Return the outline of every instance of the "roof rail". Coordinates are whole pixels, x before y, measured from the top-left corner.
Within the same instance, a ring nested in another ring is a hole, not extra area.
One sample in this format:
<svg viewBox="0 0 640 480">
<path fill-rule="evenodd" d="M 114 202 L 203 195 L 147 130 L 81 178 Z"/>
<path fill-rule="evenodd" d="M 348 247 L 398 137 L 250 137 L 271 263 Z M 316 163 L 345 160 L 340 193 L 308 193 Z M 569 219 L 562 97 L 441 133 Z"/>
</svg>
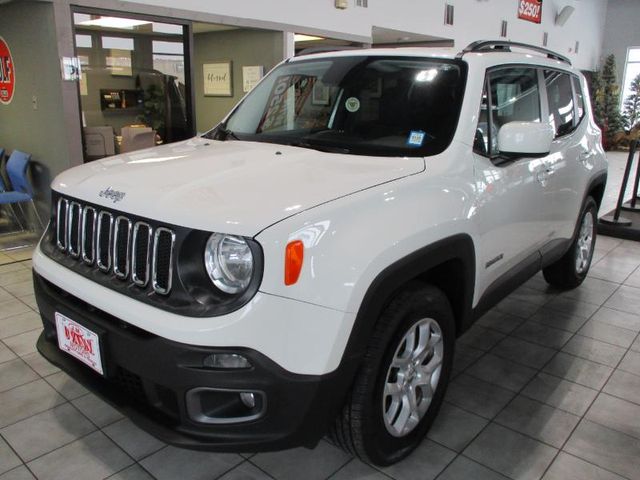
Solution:
<svg viewBox="0 0 640 480">
<path fill-rule="evenodd" d="M 466 53 L 477 52 L 510 52 L 512 47 L 514 47 L 531 50 L 540 53 L 545 54 L 548 58 L 561 61 L 571 65 L 571 61 L 566 57 L 550 50 L 542 47 L 523 43 L 498 40 L 482 40 L 473 42 L 470 44 L 457 54 L 457 58 L 462 58 Z"/>
</svg>

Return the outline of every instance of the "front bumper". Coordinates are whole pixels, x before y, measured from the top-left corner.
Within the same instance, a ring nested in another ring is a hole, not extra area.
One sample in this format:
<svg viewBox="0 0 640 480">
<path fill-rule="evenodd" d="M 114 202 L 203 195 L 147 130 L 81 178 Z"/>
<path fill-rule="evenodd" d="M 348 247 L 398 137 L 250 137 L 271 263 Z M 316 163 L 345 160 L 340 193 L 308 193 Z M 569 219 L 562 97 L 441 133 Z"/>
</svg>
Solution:
<svg viewBox="0 0 640 480">
<path fill-rule="evenodd" d="M 34 289 L 45 329 L 36 344 L 41 354 L 76 380 L 121 411 L 142 428 L 169 444 L 195 449 L 244 452 L 277 450 L 297 446 L 315 446 L 341 407 L 355 371 L 356 362 L 343 362 L 337 370 L 325 375 L 302 375 L 288 372 L 259 352 L 246 348 L 219 348 L 188 345 L 168 340 L 143 330 L 95 308 L 61 289 L 34 272 Z M 257 419 L 245 422 L 210 425 L 194 421 L 187 411 L 187 392 L 200 386 L 237 391 L 262 391 L 266 400 L 264 412 Z M 54 316 L 56 311 L 101 334 L 101 349 L 104 360 L 105 376 L 100 375 L 58 348 Z M 206 355 L 226 352 L 238 353 L 249 359 L 254 368 L 246 370 L 212 370 L 202 368 L 202 360 Z"/>
</svg>

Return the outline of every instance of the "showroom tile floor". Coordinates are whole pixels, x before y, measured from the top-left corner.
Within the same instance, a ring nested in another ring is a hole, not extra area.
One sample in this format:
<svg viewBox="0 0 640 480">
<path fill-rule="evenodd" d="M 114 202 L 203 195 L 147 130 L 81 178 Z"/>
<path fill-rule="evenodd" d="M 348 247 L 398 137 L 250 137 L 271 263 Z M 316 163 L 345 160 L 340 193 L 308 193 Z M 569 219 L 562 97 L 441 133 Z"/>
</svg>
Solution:
<svg viewBox="0 0 640 480">
<path fill-rule="evenodd" d="M 145 433 L 39 356 L 34 345 L 41 328 L 30 280 L 30 249 L 0 252 L 0 479 L 181 479 L 389 479 L 520 479 L 571 480 L 640 478 L 640 244 L 600 236 L 590 275 L 580 288 L 563 294 L 550 289 L 539 274 L 492 310 L 458 341 L 454 375 L 442 410 L 429 435 L 413 455 L 393 467 L 377 469 L 360 462 L 323 440 L 315 450 L 302 449 L 258 455 L 214 454 L 183 450 L 167 446 Z M 617 175 L 619 164 L 612 162 L 612 176 Z"/>
</svg>

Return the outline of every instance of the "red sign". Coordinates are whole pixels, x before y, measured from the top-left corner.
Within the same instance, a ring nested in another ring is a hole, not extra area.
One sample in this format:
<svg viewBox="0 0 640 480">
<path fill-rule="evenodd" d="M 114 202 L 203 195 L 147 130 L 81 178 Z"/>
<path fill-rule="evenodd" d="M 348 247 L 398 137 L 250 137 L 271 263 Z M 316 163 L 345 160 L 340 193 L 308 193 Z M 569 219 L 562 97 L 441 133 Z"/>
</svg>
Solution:
<svg viewBox="0 0 640 480">
<path fill-rule="evenodd" d="M 13 60 L 7 43 L 0 36 L 0 104 L 8 104 L 11 102 L 15 88 L 15 73 Z"/>
<path fill-rule="evenodd" d="M 518 18 L 532 22 L 540 24 L 542 17 L 542 0 L 519 0 L 518 9 Z"/>
</svg>

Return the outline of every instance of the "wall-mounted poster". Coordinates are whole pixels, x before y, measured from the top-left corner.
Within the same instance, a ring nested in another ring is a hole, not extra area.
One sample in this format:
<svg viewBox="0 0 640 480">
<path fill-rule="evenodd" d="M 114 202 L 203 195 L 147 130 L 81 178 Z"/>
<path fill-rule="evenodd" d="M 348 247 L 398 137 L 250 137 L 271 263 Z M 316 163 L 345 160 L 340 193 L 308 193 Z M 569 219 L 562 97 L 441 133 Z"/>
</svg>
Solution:
<svg viewBox="0 0 640 480">
<path fill-rule="evenodd" d="M 0 37 L 0 104 L 4 104 L 7 105 L 11 103 L 15 88 L 15 75 L 13 59 L 8 45 L 2 37 Z"/>
<path fill-rule="evenodd" d="M 81 68 L 80 63 L 78 57 L 62 57 L 62 77 L 64 81 L 79 81 L 81 77 Z"/>
<path fill-rule="evenodd" d="M 263 76 L 263 66 L 242 66 L 243 80 L 243 90 L 245 93 L 250 91 L 260 80 Z"/>
<path fill-rule="evenodd" d="M 232 84 L 231 61 L 226 61 L 224 62 L 203 64 L 204 92 L 204 96 L 232 96 Z"/>
<path fill-rule="evenodd" d="M 528 21 L 540 24 L 542 16 L 542 0 L 518 0 L 518 18 Z"/>
</svg>

